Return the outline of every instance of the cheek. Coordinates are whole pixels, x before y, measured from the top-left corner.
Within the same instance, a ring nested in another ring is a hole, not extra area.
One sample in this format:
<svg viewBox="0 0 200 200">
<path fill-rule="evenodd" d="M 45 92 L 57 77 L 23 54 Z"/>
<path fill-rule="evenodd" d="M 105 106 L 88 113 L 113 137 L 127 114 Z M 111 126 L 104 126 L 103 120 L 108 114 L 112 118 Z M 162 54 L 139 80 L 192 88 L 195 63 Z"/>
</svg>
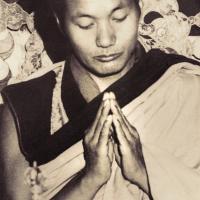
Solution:
<svg viewBox="0 0 200 200">
<path fill-rule="evenodd" d="M 83 31 L 81 30 L 77 27 L 73 25 L 74 26 L 70 27 L 68 34 L 68 36 L 72 44 L 72 48 L 76 51 L 76 53 L 86 54 L 90 54 L 90 52 L 94 52 L 96 47 L 95 46 L 95 41 L 93 37 L 94 34 L 92 34 L 87 31 Z"/>
<path fill-rule="evenodd" d="M 120 43 L 124 46 L 125 45 L 132 46 L 132 42 L 134 44 L 136 42 L 138 33 L 138 18 L 137 20 L 136 16 L 133 16 L 126 20 L 126 22 L 121 24 L 119 28 L 118 27 L 117 31 L 118 29 L 117 34 L 118 43 Z"/>
</svg>

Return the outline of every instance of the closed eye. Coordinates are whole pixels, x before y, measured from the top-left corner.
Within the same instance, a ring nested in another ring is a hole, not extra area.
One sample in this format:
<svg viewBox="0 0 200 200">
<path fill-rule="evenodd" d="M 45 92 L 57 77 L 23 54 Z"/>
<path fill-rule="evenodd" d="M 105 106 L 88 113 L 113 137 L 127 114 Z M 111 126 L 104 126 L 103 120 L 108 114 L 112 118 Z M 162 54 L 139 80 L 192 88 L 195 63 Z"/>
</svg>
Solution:
<svg viewBox="0 0 200 200">
<path fill-rule="evenodd" d="M 119 22 L 120 22 L 124 21 L 127 17 L 129 15 L 124 15 L 126 16 L 115 18 L 117 17 L 111 19 L 114 21 Z"/>
<path fill-rule="evenodd" d="M 123 21 L 127 18 L 128 14 L 126 10 L 127 9 L 119 9 L 115 11 L 112 15 L 112 20 L 118 22 L 122 22 Z"/>
<path fill-rule="evenodd" d="M 94 24 L 94 20 L 89 17 L 82 17 L 78 18 L 75 22 L 75 23 L 79 28 L 87 30 L 88 29 L 92 28 Z"/>
<path fill-rule="evenodd" d="M 93 28 L 91 27 L 95 24 L 93 22 L 92 24 L 86 25 L 76 24 L 80 27 L 79 28 L 87 30 L 91 28 Z"/>
</svg>

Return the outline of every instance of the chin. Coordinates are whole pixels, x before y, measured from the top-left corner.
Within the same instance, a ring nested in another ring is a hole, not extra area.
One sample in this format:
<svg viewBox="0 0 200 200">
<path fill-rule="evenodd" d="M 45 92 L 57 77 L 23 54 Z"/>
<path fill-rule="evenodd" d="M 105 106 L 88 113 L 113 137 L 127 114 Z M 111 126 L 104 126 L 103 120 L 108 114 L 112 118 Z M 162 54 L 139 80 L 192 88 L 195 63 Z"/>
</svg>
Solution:
<svg viewBox="0 0 200 200">
<path fill-rule="evenodd" d="M 109 71 L 104 72 L 100 71 L 102 72 L 96 71 L 91 72 L 96 76 L 99 77 L 107 77 L 115 75 L 120 73 L 120 71 L 113 71 L 107 72 Z"/>
<path fill-rule="evenodd" d="M 91 64 L 85 65 L 88 71 L 89 71 L 93 74 L 99 77 L 103 77 L 115 75 L 121 72 L 125 68 L 126 64 L 127 63 L 117 60 L 116 61 L 104 63 L 98 62 L 97 61 L 93 62 L 89 63 Z"/>
<path fill-rule="evenodd" d="M 99 77 L 105 77 L 114 75 L 119 74 L 122 70 L 123 72 L 124 66 L 122 65 L 123 66 L 119 66 L 119 63 L 116 67 L 116 65 L 106 65 L 104 64 L 102 65 L 97 68 L 97 66 L 94 67 L 96 68 L 90 67 L 90 69 L 88 69 L 91 73 Z"/>
</svg>

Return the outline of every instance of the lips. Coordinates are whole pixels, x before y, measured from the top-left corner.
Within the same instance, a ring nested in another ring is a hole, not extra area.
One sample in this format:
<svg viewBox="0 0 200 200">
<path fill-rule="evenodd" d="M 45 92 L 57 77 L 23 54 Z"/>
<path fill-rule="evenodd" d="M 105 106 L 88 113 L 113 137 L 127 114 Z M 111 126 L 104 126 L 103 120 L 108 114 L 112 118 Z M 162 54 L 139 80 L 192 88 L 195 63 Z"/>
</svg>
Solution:
<svg viewBox="0 0 200 200">
<path fill-rule="evenodd" d="M 122 55 L 121 51 L 120 53 L 111 54 L 107 55 L 103 55 L 95 56 L 94 58 L 99 61 L 102 62 L 110 62 L 117 59 L 118 58 Z"/>
</svg>

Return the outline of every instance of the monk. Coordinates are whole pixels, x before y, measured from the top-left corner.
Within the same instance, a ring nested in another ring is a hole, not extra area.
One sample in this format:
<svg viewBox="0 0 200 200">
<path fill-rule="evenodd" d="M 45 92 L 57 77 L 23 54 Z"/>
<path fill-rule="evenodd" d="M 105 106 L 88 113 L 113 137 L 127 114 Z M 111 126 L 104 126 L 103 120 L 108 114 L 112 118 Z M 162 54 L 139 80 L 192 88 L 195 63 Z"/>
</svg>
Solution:
<svg viewBox="0 0 200 200">
<path fill-rule="evenodd" d="M 15 85 L 10 85 L 2 91 L 5 105 L 0 135 L 1 179 L 3 189 L 0 195 L 5 199 L 30 199 L 29 189 L 24 183 L 24 175 L 26 168 L 30 166 L 36 161 L 45 178 L 43 191 L 41 193 L 41 198 L 60 200 L 122 199 L 189 200 L 196 200 L 200 198 L 200 193 L 197 189 L 200 185 L 200 151 L 198 147 L 200 143 L 200 110 L 199 106 L 200 92 L 200 76 L 199 63 L 181 56 L 173 55 L 167 55 L 158 50 L 153 50 L 146 54 L 137 39 L 140 8 L 137 0 L 50 0 L 48 1 L 60 29 L 70 42 L 72 51 L 65 61 L 50 68 L 48 72 L 41 71 L 29 80 Z"/>
</svg>

